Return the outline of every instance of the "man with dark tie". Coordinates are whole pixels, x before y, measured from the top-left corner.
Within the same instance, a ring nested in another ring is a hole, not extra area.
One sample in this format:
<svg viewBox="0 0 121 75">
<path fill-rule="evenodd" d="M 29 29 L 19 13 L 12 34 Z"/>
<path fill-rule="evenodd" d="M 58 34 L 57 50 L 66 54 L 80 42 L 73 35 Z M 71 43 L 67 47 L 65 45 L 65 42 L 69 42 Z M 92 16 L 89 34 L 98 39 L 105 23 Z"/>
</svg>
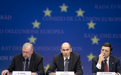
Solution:
<svg viewBox="0 0 121 75">
<path fill-rule="evenodd" d="M 57 74 L 53 72 L 57 69 L 57 71 L 73 71 L 75 75 L 83 75 L 82 67 L 81 66 L 80 55 L 74 52 L 72 52 L 72 49 L 70 44 L 66 42 L 64 42 L 61 46 L 61 53 L 54 56 L 53 59 L 52 63 L 51 64 L 46 73 L 46 75 L 53 74 L 51 75 L 55 75 Z"/>
<path fill-rule="evenodd" d="M 101 47 L 101 54 L 98 56 L 93 58 L 92 61 L 92 70 L 93 74 L 96 74 L 98 72 L 115 72 L 115 75 L 121 75 L 121 70 L 120 59 L 116 57 L 112 56 L 110 56 L 112 53 L 112 45 L 109 43 L 104 43 Z"/>
<path fill-rule="evenodd" d="M 9 72 L 16 71 L 31 71 L 31 75 L 44 75 L 45 73 L 44 72 L 43 61 L 43 57 L 42 57 L 38 54 L 34 52 L 33 51 L 33 45 L 30 43 L 25 43 L 22 48 L 22 53 L 14 56 L 11 64 L 7 70 L 3 70 L 1 74 L 2 75 L 7 75 L 5 74 L 9 75 Z"/>
</svg>

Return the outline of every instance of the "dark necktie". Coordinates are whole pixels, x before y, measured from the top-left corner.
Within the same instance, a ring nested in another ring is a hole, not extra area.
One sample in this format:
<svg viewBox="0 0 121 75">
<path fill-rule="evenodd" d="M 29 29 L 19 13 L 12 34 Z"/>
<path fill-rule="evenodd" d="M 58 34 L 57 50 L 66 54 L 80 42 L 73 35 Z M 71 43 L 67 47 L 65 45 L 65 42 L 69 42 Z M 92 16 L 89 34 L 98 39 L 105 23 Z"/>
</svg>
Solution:
<svg viewBox="0 0 121 75">
<path fill-rule="evenodd" d="M 105 59 L 104 62 L 104 72 L 108 72 L 108 67 L 107 62 L 106 64 L 107 59 Z"/>
<path fill-rule="evenodd" d="M 29 66 L 28 65 L 29 59 L 26 59 L 25 71 L 28 71 Z"/>
<path fill-rule="evenodd" d="M 64 71 L 68 71 L 68 66 L 69 60 L 67 59 L 65 59 L 65 62 Z"/>
</svg>

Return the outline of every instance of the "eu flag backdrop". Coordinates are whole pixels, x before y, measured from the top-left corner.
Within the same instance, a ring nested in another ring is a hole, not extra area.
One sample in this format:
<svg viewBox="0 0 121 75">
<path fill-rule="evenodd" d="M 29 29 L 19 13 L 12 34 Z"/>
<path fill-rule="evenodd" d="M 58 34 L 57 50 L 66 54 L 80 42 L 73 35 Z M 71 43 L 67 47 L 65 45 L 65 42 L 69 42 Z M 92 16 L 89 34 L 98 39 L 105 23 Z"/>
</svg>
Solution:
<svg viewBox="0 0 121 75">
<path fill-rule="evenodd" d="M 75 52 L 79 53 L 81 57 L 81 62 L 84 74 L 85 75 L 92 75 L 92 71 L 91 67 L 92 63 L 92 58 L 99 55 L 100 53 L 101 45 L 106 42 L 112 43 L 113 49 L 112 55 L 117 57 L 121 59 L 121 0 L 1 0 L 0 3 L 0 72 L 3 70 L 8 68 L 11 63 L 13 56 L 22 52 L 22 46 L 25 42 L 29 42 L 33 44 L 34 46 L 34 51 L 43 56 L 44 60 L 43 60 L 45 71 L 47 70 L 52 61 L 54 55 L 60 53 L 60 47 L 63 42 L 68 42 L 70 43 L 72 47 L 72 51 Z"/>
</svg>

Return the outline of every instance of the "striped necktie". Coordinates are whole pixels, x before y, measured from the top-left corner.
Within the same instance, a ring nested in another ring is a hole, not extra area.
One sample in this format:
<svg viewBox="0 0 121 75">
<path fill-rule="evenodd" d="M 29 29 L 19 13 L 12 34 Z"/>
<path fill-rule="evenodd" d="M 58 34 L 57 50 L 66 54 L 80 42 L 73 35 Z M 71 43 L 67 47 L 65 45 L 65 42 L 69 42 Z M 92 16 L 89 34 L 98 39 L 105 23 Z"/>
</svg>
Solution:
<svg viewBox="0 0 121 75">
<path fill-rule="evenodd" d="M 64 71 L 68 71 L 68 67 L 69 59 L 65 59 L 65 62 Z"/>
</svg>

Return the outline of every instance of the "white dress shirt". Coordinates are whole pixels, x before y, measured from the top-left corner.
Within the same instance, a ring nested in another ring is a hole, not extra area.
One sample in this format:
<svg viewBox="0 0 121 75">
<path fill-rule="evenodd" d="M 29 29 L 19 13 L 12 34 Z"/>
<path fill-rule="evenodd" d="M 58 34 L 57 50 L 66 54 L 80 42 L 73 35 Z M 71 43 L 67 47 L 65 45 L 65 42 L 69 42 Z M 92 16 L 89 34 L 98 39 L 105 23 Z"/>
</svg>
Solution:
<svg viewBox="0 0 121 75">
<path fill-rule="evenodd" d="M 63 57 L 64 59 L 64 67 L 65 65 L 65 61 L 67 58 Z M 70 59 L 70 55 L 68 58 L 69 59 Z"/>
<path fill-rule="evenodd" d="M 108 69 L 109 71 L 109 61 L 110 55 L 107 59 L 106 64 L 107 62 Z M 101 69 L 101 65 L 100 65 L 97 63 L 96 67 L 99 69 Z M 105 58 L 104 60 L 103 58 L 103 64 L 104 62 Z M 118 75 L 121 75 L 119 72 Z"/>
<path fill-rule="evenodd" d="M 107 62 L 108 70 L 109 68 L 109 61 L 110 55 L 107 59 L 106 64 Z M 101 65 L 100 65 L 97 63 L 96 67 L 99 69 L 101 69 Z M 104 62 L 105 58 L 104 60 L 103 58 L 103 64 Z"/>
</svg>

